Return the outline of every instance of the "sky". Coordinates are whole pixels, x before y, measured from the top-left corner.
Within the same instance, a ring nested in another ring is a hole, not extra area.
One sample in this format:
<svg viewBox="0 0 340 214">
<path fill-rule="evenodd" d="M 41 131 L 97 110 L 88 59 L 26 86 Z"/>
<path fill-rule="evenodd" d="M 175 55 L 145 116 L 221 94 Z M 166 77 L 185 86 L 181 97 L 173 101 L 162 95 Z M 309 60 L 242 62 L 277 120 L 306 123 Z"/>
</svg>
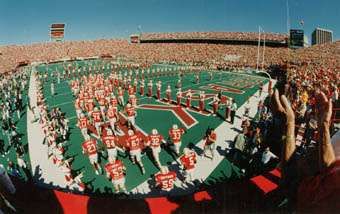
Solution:
<svg viewBox="0 0 340 214">
<path fill-rule="evenodd" d="M 49 41 L 49 27 L 51 23 L 66 23 L 65 34 L 65 40 L 87 40 L 105 38 L 128 38 L 130 34 L 137 33 L 139 28 L 143 32 L 180 32 L 203 31 L 230 31 L 257 32 L 260 25 L 265 32 L 287 33 L 287 0 L 80 0 L 0 0 L 0 45 L 13 44 L 24 44 Z M 290 27 L 295 28 L 301 28 L 305 30 L 305 34 L 310 38 L 315 26 L 334 30 L 334 40 L 340 40 L 340 0 L 288 0 Z M 300 20 L 304 20 L 304 25 L 300 26 Z"/>
</svg>

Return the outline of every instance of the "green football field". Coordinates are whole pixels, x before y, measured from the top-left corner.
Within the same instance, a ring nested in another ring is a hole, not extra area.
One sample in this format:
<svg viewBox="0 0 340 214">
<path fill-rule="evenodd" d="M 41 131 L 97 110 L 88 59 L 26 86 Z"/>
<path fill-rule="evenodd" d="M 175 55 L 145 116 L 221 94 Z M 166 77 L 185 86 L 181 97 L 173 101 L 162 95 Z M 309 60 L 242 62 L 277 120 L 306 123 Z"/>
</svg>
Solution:
<svg viewBox="0 0 340 214">
<path fill-rule="evenodd" d="M 84 140 L 79 128 L 76 126 L 77 120 L 74 105 L 74 98 L 71 91 L 68 80 L 62 80 L 58 85 L 56 80 L 49 76 L 48 80 L 43 82 L 44 94 L 49 108 L 58 107 L 65 113 L 70 122 L 71 133 L 68 142 L 65 157 L 73 157 L 72 168 L 77 171 L 80 170 L 84 172 L 83 182 L 90 183 L 93 188 L 93 192 L 102 193 L 109 193 L 114 192 L 111 182 L 103 175 L 96 175 L 91 164 L 87 156 L 82 154 L 82 150 L 81 145 Z M 203 89 L 207 95 L 213 95 L 218 93 L 216 86 L 230 89 L 230 91 L 223 91 L 223 95 L 234 98 L 239 107 L 251 96 L 258 90 L 260 83 L 266 83 L 267 79 L 259 76 L 244 74 L 234 73 L 226 71 L 214 71 L 213 75 L 213 79 L 209 81 L 209 74 L 207 70 L 200 72 L 200 83 L 195 84 L 195 77 L 193 73 L 189 73 L 184 76 L 182 80 L 182 92 L 191 89 L 195 92 Z M 153 128 L 157 128 L 160 133 L 166 138 L 168 137 L 168 131 L 174 123 L 184 127 L 184 123 L 177 118 L 171 111 L 162 111 L 153 109 L 137 108 L 137 114 L 136 123 L 145 133 L 150 133 Z M 223 122 L 223 117 L 225 114 L 225 107 L 223 105 L 219 110 L 220 116 L 205 115 L 192 111 L 188 111 L 191 116 L 197 121 L 195 125 L 188 129 L 182 140 L 182 149 L 190 143 L 196 144 L 203 138 L 208 127 L 215 128 Z M 129 191 L 148 179 L 159 170 L 145 153 L 142 159 L 147 174 L 142 175 L 138 165 L 133 165 L 126 154 L 120 153 L 119 155 L 127 168 L 126 179 L 126 186 Z M 208 184 L 213 181 L 234 177 L 239 175 L 239 169 L 225 159 L 219 165 L 207 179 L 204 183 Z M 175 86 L 178 79 L 178 75 L 168 76 L 152 77 L 154 83 L 161 79 L 162 83 L 162 97 L 165 97 L 165 89 L 168 84 L 171 85 L 173 100 L 176 100 L 176 91 Z M 139 85 L 137 89 L 138 106 L 149 105 L 161 105 L 166 106 L 166 104 L 158 102 L 155 98 L 151 98 L 139 95 Z M 56 71 L 60 72 L 64 69 L 62 62 L 57 64 L 41 65 L 36 68 L 38 72 L 46 72 L 50 73 Z M 160 161 L 164 166 L 174 161 L 174 157 L 170 155 L 167 151 L 163 150 L 160 155 Z M 51 96 L 50 87 L 51 81 L 56 82 L 55 87 L 56 95 Z M 81 67 L 89 65 L 83 61 L 75 61 L 72 66 Z M 212 98 L 205 101 L 206 108 L 211 111 L 212 107 L 209 104 Z M 152 68 L 158 68 L 173 67 L 169 65 L 153 65 Z M 101 157 L 100 162 L 102 167 L 106 164 L 107 160 Z M 102 61 L 96 60 L 90 63 L 102 66 Z M 104 74 L 108 75 L 110 72 L 105 65 Z M 193 100 L 192 105 L 198 106 L 198 101 Z M 153 94 L 156 94 L 156 87 L 153 87 L 154 90 Z M 125 100 L 129 100 L 126 94 Z M 148 79 L 144 82 L 147 83 Z"/>
</svg>

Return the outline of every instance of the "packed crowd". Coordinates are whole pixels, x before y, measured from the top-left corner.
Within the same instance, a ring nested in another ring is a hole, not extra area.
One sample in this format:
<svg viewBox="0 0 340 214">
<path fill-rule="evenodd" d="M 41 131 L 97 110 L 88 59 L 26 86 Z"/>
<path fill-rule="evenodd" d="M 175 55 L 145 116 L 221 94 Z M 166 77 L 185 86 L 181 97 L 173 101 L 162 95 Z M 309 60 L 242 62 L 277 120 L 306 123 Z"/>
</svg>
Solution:
<svg viewBox="0 0 340 214">
<path fill-rule="evenodd" d="M 48 62 L 79 57 L 89 57 L 107 55 L 111 56 L 115 59 L 121 58 L 141 64 L 145 64 L 150 65 L 157 62 L 164 61 L 183 64 L 203 65 L 207 67 L 213 66 L 221 68 L 226 68 L 237 67 L 241 68 L 246 67 L 256 67 L 257 46 L 236 45 L 200 44 L 143 44 L 130 44 L 125 40 L 96 40 L 94 41 L 89 41 L 54 43 L 44 43 L 20 46 L 6 46 L 0 47 L 0 73 L 13 71 L 17 65 L 23 62 Z M 268 68 L 272 65 L 284 65 L 285 59 L 285 48 L 280 48 L 266 47 L 265 54 L 266 58 L 264 64 L 264 68 Z M 229 55 L 239 56 L 237 61 L 227 59 Z"/>
<path fill-rule="evenodd" d="M 224 40 L 247 41 L 257 41 L 258 39 L 258 33 L 254 32 L 185 32 L 181 33 L 178 32 L 174 33 L 145 33 L 141 34 L 140 41 L 147 40 L 179 40 L 183 39 L 187 40 L 194 39 L 205 39 Z M 280 42 L 286 42 L 287 38 L 287 35 L 283 34 L 273 33 L 265 33 L 265 36 L 266 40 Z"/>
</svg>

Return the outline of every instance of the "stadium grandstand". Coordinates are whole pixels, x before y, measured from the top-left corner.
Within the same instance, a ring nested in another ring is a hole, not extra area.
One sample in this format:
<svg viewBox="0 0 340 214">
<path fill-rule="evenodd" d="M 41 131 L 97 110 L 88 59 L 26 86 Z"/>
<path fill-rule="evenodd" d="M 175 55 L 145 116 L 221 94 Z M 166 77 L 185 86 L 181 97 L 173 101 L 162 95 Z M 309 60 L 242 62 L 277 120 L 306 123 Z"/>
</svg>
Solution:
<svg viewBox="0 0 340 214">
<path fill-rule="evenodd" d="M 0 47 L 0 213 L 174 213 L 297 213 L 336 213 L 340 208 L 339 200 L 340 194 L 340 103 L 339 99 L 340 71 L 340 41 L 306 47 L 290 48 L 290 36 L 284 33 L 258 32 L 141 32 L 141 28 L 128 38 L 67 41 L 66 37 L 70 26 L 63 23 L 50 24 L 50 41 L 27 44 L 4 45 Z"/>
</svg>

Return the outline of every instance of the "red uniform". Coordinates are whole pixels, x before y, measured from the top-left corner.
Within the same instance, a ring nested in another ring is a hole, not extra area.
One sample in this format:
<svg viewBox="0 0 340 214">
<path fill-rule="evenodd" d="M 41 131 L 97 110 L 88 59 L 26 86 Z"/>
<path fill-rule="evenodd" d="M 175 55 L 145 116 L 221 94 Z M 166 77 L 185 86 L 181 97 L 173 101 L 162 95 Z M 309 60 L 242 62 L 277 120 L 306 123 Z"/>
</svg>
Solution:
<svg viewBox="0 0 340 214">
<path fill-rule="evenodd" d="M 134 95 L 135 91 L 133 87 L 129 87 L 128 90 L 128 92 L 129 96 Z"/>
<path fill-rule="evenodd" d="M 144 85 L 142 83 L 140 86 L 140 93 L 143 97 L 144 95 Z"/>
<path fill-rule="evenodd" d="M 111 98 L 111 100 L 110 101 L 112 106 L 116 107 L 118 102 L 117 103 L 117 99 L 115 98 Z"/>
<path fill-rule="evenodd" d="M 172 190 L 174 186 L 174 181 L 175 181 L 177 176 L 175 172 L 171 171 L 165 174 L 160 174 L 162 173 L 156 174 L 155 178 L 157 185 L 158 186 L 163 190 L 168 191 Z"/>
<path fill-rule="evenodd" d="M 194 168 L 196 163 L 196 154 L 195 152 L 191 152 L 187 155 L 183 155 L 180 159 L 181 162 L 184 167 L 185 170 L 189 170 Z"/>
<path fill-rule="evenodd" d="M 192 99 L 191 95 L 188 95 L 186 101 L 186 107 L 189 108 L 191 107 L 191 97 Z"/>
<path fill-rule="evenodd" d="M 80 118 L 78 121 L 78 125 L 80 129 L 87 128 L 89 124 L 89 122 L 87 118 Z"/>
<path fill-rule="evenodd" d="M 218 110 L 219 102 L 220 101 L 216 100 L 213 102 L 213 113 L 216 114 Z"/>
<path fill-rule="evenodd" d="M 109 163 L 105 165 L 105 169 L 106 171 L 109 175 L 112 180 L 118 180 L 124 177 L 125 175 L 124 168 L 125 168 L 123 164 L 120 160 L 117 160 L 113 163 Z"/>
<path fill-rule="evenodd" d="M 215 132 L 214 132 L 210 133 L 210 134 L 206 140 L 205 145 L 210 145 L 216 142 L 217 136 Z"/>
<path fill-rule="evenodd" d="M 95 123 L 101 122 L 101 112 L 99 111 L 94 111 L 96 112 L 92 112 L 92 117 Z"/>
<path fill-rule="evenodd" d="M 152 97 L 152 86 L 148 86 L 148 96 L 151 97 Z"/>
<path fill-rule="evenodd" d="M 95 107 L 93 99 L 88 99 L 86 102 L 86 110 L 89 112 L 93 111 L 94 107 Z"/>
<path fill-rule="evenodd" d="M 157 87 L 157 93 L 156 91 L 157 99 L 160 99 L 161 93 L 161 87 L 159 84 Z"/>
<path fill-rule="evenodd" d="M 130 151 L 137 150 L 141 149 L 142 138 L 137 134 L 135 134 L 133 135 L 128 137 L 126 141 L 127 141 L 127 145 L 126 145 L 129 149 Z"/>
<path fill-rule="evenodd" d="M 199 110 L 202 111 L 205 109 L 204 100 L 205 96 L 204 95 L 200 95 L 199 106 Z"/>
<path fill-rule="evenodd" d="M 83 151 L 89 155 L 89 156 L 92 155 L 97 154 L 96 141 L 95 139 L 91 139 L 86 141 L 82 144 Z"/>
<path fill-rule="evenodd" d="M 135 116 L 135 108 L 133 107 L 127 107 L 126 110 L 128 116 L 130 117 Z"/>
<path fill-rule="evenodd" d="M 170 104 L 171 101 L 171 90 L 167 90 L 166 93 L 167 99 Z"/>
<path fill-rule="evenodd" d="M 117 114 L 117 109 L 113 107 L 110 107 L 107 112 L 107 117 L 110 119 L 116 118 Z"/>
<path fill-rule="evenodd" d="M 106 99 L 102 97 L 103 98 L 100 98 L 98 103 L 99 103 L 100 106 L 105 106 L 106 104 Z"/>
<path fill-rule="evenodd" d="M 172 127 L 169 131 L 169 135 L 173 143 L 179 143 L 181 140 L 181 138 L 184 133 L 185 132 L 183 128 L 173 129 Z"/>
<path fill-rule="evenodd" d="M 180 106 L 181 104 L 181 95 L 179 94 L 178 93 L 176 97 L 177 99 L 177 105 Z"/>
<path fill-rule="evenodd" d="M 116 147 L 116 141 L 117 143 L 119 139 L 117 138 L 119 137 L 113 136 L 104 136 L 103 138 L 102 136 L 102 141 L 105 145 L 107 149 L 112 149 Z"/>
<path fill-rule="evenodd" d="M 163 141 L 163 136 L 159 134 L 154 135 L 154 134 L 150 135 L 148 137 L 148 142 L 150 142 L 150 146 L 154 148 L 156 148 L 160 146 L 162 141 Z"/>
</svg>

